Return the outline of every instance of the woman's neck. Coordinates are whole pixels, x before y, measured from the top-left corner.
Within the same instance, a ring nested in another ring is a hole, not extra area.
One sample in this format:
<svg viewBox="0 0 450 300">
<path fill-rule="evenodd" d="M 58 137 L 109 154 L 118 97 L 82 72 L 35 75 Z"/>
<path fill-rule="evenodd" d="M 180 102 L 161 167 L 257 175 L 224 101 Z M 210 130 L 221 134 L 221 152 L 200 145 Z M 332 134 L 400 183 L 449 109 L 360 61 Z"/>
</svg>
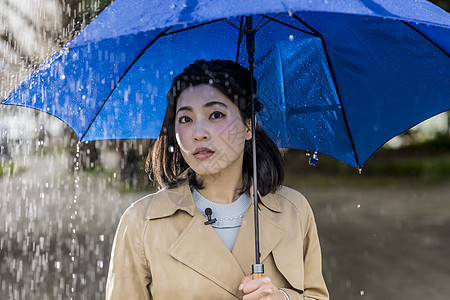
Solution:
<svg viewBox="0 0 450 300">
<path fill-rule="evenodd" d="M 242 169 L 242 165 L 240 168 L 223 170 L 223 171 L 217 174 L 199 177 L 205 187 L 198 191 L 206 198 L 211 201 L 221 204 L 227 204 L 231 203 L 235 201 L 239 198 L 239 191 L 243 188 Z"/>
</svg>

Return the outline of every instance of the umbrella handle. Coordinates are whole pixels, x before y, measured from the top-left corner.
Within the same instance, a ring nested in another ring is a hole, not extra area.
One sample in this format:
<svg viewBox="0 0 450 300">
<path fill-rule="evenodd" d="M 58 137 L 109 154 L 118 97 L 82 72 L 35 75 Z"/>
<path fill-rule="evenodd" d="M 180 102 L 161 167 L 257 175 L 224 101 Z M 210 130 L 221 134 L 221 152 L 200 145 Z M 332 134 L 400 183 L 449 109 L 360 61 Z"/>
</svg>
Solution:
<svg viewBox="0 0 450 300">
<path fill-rule="evenodd" d="M 264 265 L 262 264 L 253 264 L 252 267 L 252 279 L 254 279 L 261 278 L 264 274 Z"/>
</svg>

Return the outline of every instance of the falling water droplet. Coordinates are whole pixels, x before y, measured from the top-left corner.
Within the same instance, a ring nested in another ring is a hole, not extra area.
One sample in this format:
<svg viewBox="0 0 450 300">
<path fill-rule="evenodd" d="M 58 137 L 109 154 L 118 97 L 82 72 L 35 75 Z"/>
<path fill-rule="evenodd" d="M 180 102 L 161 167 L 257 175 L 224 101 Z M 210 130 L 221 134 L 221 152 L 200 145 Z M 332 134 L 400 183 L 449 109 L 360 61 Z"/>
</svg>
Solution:
<svg viewBox="0 0 450 300">
<path fill-rule="evenodd" d="M 98 268 L 103 268 L 103 262 L 104 261 L 100 260 L 96 262 L 98 263 L 97 264 Z"/>
<path fill-rule="evenodd" d="M 366 293 L 362 290 L 360 292 L 361 297 L 362 296 Z"/>
</svg>

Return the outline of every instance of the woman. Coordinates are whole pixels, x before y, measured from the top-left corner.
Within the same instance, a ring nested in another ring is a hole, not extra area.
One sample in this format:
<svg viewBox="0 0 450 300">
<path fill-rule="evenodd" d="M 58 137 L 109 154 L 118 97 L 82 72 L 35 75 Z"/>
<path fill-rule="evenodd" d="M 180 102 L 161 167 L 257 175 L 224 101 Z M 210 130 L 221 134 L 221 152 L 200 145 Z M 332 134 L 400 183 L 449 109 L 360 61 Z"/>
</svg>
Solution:
<svg viewBox="0 0 450 300">
<path fill-rule="evenodd" d="M 132 205 L 124 214 L 119 225 L 114 242 L 107 284 L 107 299 L 307 299 L 328 299 L 328 293 L 321 273 L 321 253 L 313 214 L 305 198 L 300 193 L 280 185 L 285 174 L 282 159 L 276 146 L 258 125 L 256 129 L 258 184 L 260 196 L 261 261 L 265 267 L 265 276 L 253 280 L 250 274 L 254 256 L 253 212 L 251 190 L 252 180 L 251 84 L 249 71 L 235 62 L 220 60 L 197 60 L 174 79 L 167 95 L 168 104 L 161 132 L 147 160 L 151 176 L 161 188 L 159 192 L 145 197 Z M 256 102 L 256 110 L 260 111 L 260 104 Z"/>
</svg>

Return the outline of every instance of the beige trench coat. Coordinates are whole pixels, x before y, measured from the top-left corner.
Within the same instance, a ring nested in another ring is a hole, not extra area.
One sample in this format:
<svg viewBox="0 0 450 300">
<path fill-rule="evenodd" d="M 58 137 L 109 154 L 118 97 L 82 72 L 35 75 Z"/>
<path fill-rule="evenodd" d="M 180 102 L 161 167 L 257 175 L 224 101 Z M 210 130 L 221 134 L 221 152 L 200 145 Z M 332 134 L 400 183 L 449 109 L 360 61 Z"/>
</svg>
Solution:
<svg viewBox="0 0 450 300">
<path fill-rule="evenodd" d="M 128 208 L 122 217 L 114 240 L 106 290 L 106 299 L 154 299 L 158 300 L 179 299 L 242 299 L 243 293 L 237 289 L 243 276 L 251 274 L 251 266 L 254 262 L 254 237 L 253 204 L 246 211 L 234 248 L 230 252 L 211 226 L 204 225 L 205 219 L 196 207 L 187 184 L 177 188 L 161 190 L 138 201 Z M 298 192 L 282 186 L 278 192 L 261 198 L 260 211 L 260 241 L 261 261 L 265 267 L 265 275 L 269 276 L 277 287 L 282 288 L 289 296 L 291 300 L 300 299 L 328 299 L 328 294 L 321 270 L 321 254 L 315 221 L 310 207 L 305 198 Z"/>
</svg>

